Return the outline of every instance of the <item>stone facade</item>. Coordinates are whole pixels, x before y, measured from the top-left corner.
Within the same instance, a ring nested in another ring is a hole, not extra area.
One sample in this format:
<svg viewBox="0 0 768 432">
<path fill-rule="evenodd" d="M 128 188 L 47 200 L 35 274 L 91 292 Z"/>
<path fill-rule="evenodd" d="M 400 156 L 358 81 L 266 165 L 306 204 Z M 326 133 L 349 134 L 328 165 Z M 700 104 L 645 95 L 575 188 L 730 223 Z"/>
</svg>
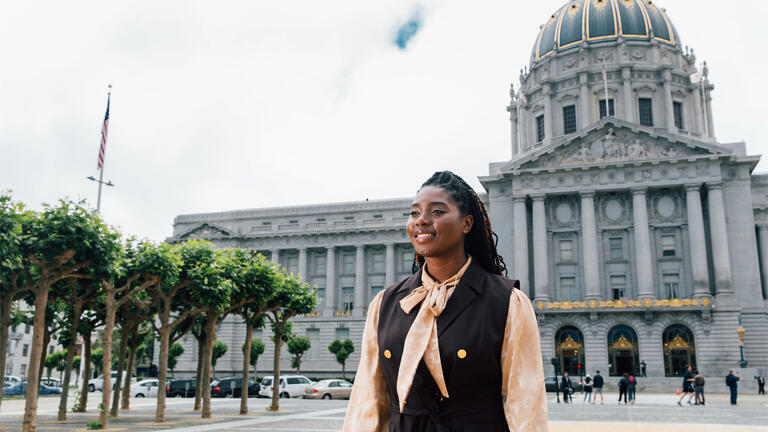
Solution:
<svg viewBox="0 0 768 432">
<path fill-rule="evenodd" d="M 649 2 L 622 0 L 586 3 L 575 0 L 565 5 L 542 28 L 529 67 L 521 72 L 519 89 L 510 91 L 511 160 L 490 164 L 488 174 L 481 177 L 491 218 L 510 276 L 521 280 L 521 288 L 533 299 L 540 326 L 543 358 L 548 371 L 551 357 L 572 372 L 601 370 L 605 374 L 638 373 L 641 359 L 647 363 L 649 377 L 677 377 L 686 363 L 693 363 L 707 376 L 723 376 L 740 361 L 739 325 L 747 331 L 742 350 L 751 367 L 765 371 L 768 361 L 768 176 L 752 173 L 760 157 L 747 155 L 744 143 L 720 143 L 715 139 L 711 107 L 712 85 L 688 48 L 684 51 L 664 12 Z M 259 250 L 317 287 L 322 303 L 315 314 L 295 319 L 296 332 L 309 335 L 314 347 L 302 369 L 309 375 L 337 374 L 340 369 L 326 348 L 335 337 L 349 337 L 359 346 L 346 368 L 353 371 L 358 360 L 366 304 L 378 290 L 409 275 L 412 252 L 404 227 L 408 214 L 409 199 L 390 200 L 247 210 L 176 217 L 172 241 L 204 237 L 220 247 L 241 247 Z M 570 16 L 577 16 L 581 7 L 598 8 L 588 13 L 622 13 L 623 33 L 590 39 L 596 28 L 583 30 L 588 39 L 568 46 L 560 46 Z M 239 370 L 244 327 L 233 317 L 223 323 L 219 333 L 234 348 L 220 363 Z M 192 371 L 197 348 L 188 350 L 178 368 Z M 638 22 L 646 24 L 646 37 L 628 37 L 626 31 Z M 557 43 L 547 52 L 540 47 L 550 31 Z M 643 14 L 632 15 L 634 6 L 642 7 Z"/>
</svg>

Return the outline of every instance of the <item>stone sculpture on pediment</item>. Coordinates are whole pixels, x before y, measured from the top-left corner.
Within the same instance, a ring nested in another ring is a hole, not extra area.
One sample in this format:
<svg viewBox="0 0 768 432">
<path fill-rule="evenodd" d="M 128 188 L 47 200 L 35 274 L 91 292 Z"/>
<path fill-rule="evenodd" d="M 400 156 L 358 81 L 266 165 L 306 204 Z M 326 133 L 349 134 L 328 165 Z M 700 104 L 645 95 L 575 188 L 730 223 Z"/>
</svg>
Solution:
<svg viewBox="0 0 768 432">
<path fill-rule="evenodd" d="M 230 235 L 229 233 L 223 230 L 209 225 L 206 223 L 186 233 L 181 236 L 182 239 L 204 239 L 224 237 Z"/>
</svg>

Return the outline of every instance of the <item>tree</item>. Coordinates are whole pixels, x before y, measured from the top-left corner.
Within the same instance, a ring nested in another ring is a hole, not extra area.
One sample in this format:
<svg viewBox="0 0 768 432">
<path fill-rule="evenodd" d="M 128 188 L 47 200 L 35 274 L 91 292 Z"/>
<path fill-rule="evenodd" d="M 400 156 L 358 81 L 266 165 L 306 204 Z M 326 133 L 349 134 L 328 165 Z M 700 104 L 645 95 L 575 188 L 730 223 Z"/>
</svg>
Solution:
<svg viewBox="0 0 768 432">
<path fill-rule="evenodd" d="M 91 334 L 100 324 L 103 320 L 103 317 L 94 311 L 87 311 L 81 321 L 79 328 L 79 332 L 83 340 L 83 365 L 82 374 L 83 380 L 81 384 L 80 398 L 77 404 L 77 408 L 74 412 L 85 412 L 87 407 L 89 379 L 91 378 L 91 369 L 92 363 L 100 364 L 101 360 L 95 362 L 92 358 Z"/>
<path fill-rule="evenodd" d="M 142 357 L 146 351 L 145 342 L 149 336 L 149 344 L 154 342 L 151 325 L 148 325 L 145 321 L 137 324 L 127 324 L 128 333 L 128 349 L 130 353 L 128 359 L 127 373 L 125 376 L 121 399 L 121 409 L 125 410 L 130 409 L 130 382 L 132 374 L 135 372 L 136 359 Z M 140 320 L 143 311 L 148 320 L 152 315 L 152 311 L 148 307 L 148 301 L 146 306 L 137 306 L 135 301 L 131 301 L 127 307 L 136 312 L 136 321 Z"/>
<path fill-rule="evenodd" d="M 23 262 L 24 282 L 27 288 L 34 296 L 33 340 L 30 354 L 29 371 L 39 371 L 42 360 L 44 334 L 46 331 L 46 322 L 45 318 L 50 290 L 53 285 L 62 280 L 73 278 L 92 278 L 96 275 L 106 274 L 116 259 L 119 251 L 119 235 L 79 203 L 61 199 L 56 206 L 45 205 L 43 211 L 22 219 L 20 246 Z M 27 377 L 28 381 L 24 415 L 22 425 L 22 432 L 33 432 L 36 427 L 36 414 L 38 399 L 39 375 L 31 372 Z"/>
<path fill-rule="evenodd" d="M 50 378 L 52 370 L 56 370 L 61 372 L 64 371 L 65 365 L 66 355 L 64 351 L 57 351 L 53 353 L 48 355 L 47 354 L 44 364 L 47 371 L 47 378 Z"/>
<path fill-rule="evenodd" d="M 183 346 L 179 343 L 174 343 L 169 350 L 168 363 L 168 367 L 171 371 L 173 377 L 173 372 L 177 364 L 178 358 L 185 351 Z"/>
<path fill-rule="evenodd" d="M 272 401 L 268 411 L 279 411 L 279 400 L 280 352 L 284 337 L 290 333 L 291 329 L 290 319 L 299 314 L 309 313 L 314 309 L 316 302 L 316 296 L 307 284 L 301 282 L 297 276 L 280 273 L 276 282 L 274 302 L 282 307 L 267 314 L 267 318 L 270 322 L 274 337 L 275 347 L 273 363 L 273 388 Z"/>
<path fill-rule="evenodd" d="M 79 371 L 81 363 L 81 356 L 74 356 L 73 359 L 71 368 Z M 79 381 L 79 374 L 76 374 L 76 381 L 75 385 L 78 385 Z"/>
<path fill-rule="evenodd" d="M 259 357 L 264 353 L 265 349 L 265 344 L 259 339 L 251 339 L 251 346 L 250 353 L 248 353 L 249 361 L 250 366 L 253 366 L 254 370 L 254 378 L 257 379 L 258 378 L 257 365 Z M 245 355 L 245 344 L 241 346 Z"/>
<path fill-rule="evenodd" d="M 354 344 L 351 339 L 346 339 L 343 341 L 336 339 L 329 345 L 328 349 L 331 353 L 335 355 L 337 362 L 342 365 L 342 377 L 346 380 L 345 371 L 345 363 L 351 353 L 354 352 Z"/>
<path fill-rule="evenodd" d="M 287 341 L 288 352 L 292 355 L 291 362 L 291 367 L 296 369 L 298 374 L 300 374 L 301 360 L 305 352 L 309 350 L 311 346 L 311 342 L 307 336 L 294 336 Z"/>
<path fill-rule="evenodd" d="M 217 339 L 214 343 L 212 353 L 211 364 L 213 371 L 213 379 L 215 379 L 215 367 L 218 359 L 224 355 L 228 350 L 228 345 L 225 343 Z"/>
</svg>

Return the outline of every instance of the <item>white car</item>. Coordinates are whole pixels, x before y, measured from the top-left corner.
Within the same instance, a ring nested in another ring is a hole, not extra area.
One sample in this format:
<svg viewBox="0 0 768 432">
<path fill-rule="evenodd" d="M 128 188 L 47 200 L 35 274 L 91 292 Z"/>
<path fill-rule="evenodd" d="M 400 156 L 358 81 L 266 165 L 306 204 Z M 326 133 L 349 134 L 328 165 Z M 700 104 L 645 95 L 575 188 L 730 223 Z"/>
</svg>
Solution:
<svg viewBox="0 0 768 432">
<path fill-rule="evenodd" d="M 22 382 L 22 379 L 17 376 L 10 375 L 6 375 L 4 379 L 4 384 L 9 384 L 14 385 Z"/>
<path fill-rule="evenodd" d="M 132 397 L 140 398 L 149 397 L 157 397 L 158 393 L 158 379 L 151 378 L 143 380 L 131 385 L 130 393 Z"/>
<path fill-rule="evenodd" d="M 97 390 L 99 391 L 103 391 L 103 375 L 100 375 L 99 377 L 89 380 L 88 388 L 89 392 L 93 392 Z M 114 386 L 116 379 L 117 375 L 117 371 L 111 371 L 111 381 L 112 387 L 114 390 Z M 135 374 L 132 374 L 131 382 L 134 383 L 136 382 L 136 378 Z"/>
<path fill-rule="evenodd" d="M 280 376 L 280 389 L 279 394 L 280 398 L 284 398 L 295 397 L 299 398 L 303 396 L 306 387 L 315 383 L 307 378 L 307 377 L 299 375 L 286 375 L 284 376 Z M 265 376 L 261 382 L 261 390 L 260 394 L 271 397 L 273 388 L 272 389 L 273 376 Z"/>
</svg>

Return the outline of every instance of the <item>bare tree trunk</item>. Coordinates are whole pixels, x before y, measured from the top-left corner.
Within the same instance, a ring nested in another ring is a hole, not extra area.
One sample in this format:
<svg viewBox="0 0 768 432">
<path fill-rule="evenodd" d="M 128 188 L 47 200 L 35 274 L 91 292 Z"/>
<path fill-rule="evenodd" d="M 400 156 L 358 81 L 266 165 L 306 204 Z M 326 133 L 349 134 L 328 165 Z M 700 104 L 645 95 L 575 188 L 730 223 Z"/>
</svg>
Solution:
<svg viewBox="0 0 768 432">
<path fill-rule="evenodd" d="M 70 334 L 69 343 L 67 347 L 66 367 L 62 384 L 62 391 L 60 399 L 57 421 L 62 421 L 66 420 L 67 414 L 67 402 L 69 390 L 69 383 L 71 378 L 74 356 L 80 320 L 80 316 L 82 312 L 82 304 L 79 302 L 75 302 L 73 306 L 73 320 L 69 330 Z"/>
<path fill-rule="evenodd" d="M 205 339 L 203 335 L 203 337 L 197 339 L 198 343 L 198 355 L 197 368 L 196 381 L 197 379 L 195 394 L 194 411 L 201 411 L 202 391 L 202 371 L 203 363 L 204 343 Z"/>
<path fill-rule="evenodd" d="M 45 369 L 45 361 L 47 354 L 47 350 L 50 343 L 51 336 L 51 332 L 47 325 L 45 325 L 45 329 L 43 338 L 43 347 L 42 347 L 40 363 L 38 373 L 38 378 L 39 382 L 42 381 L 42 377 Z M 47 377 L 50 378 L 50 368 Z"/>
<path fill-rule="evenodd" d="M 113 397 L 110 414 L 111 417 L 118 417 L 118 407 L 120 399 L 120 392 L 122 384 L 121 378 L 125 372 L 126 362 L 125 360 L 128 340 L 126 329 L 121 325 L 121 335 L 120 352 L 118 362 L 118 371 L 116 379 Z M 127 373 L 128 382 L 130 383 L 130 373 Z M 130 384 L 127 385 L 129 388 Z"/>
<path fill-rule="evenodd" d="M 268 410 L 271 411 L 279 411 L 280 381 L 280 358 L 282 343 L 282 330 L 279 325 L 275 325 L 276 330 L 274 335 L 275 341 L 275 348 L 273 361 L 272 402 Z"/>
<path fill-rule="evenodd" d="M 13 296 L 5 294 L 0 299 L 0 376 L 5 377 L 6 369 L 7 350 L 9 337 L 9 329 L 11 322 L 11 313 L 13 301 Z M 2 394 L 0 391 L 0 408 L 2 401 Z"/>
<path fill-rule="evenodd" d="M 169 327 L 170 309 L 168 302 L 165 302 L 161 323 L 162 326 L 159 330 L 161 342 L 159 358 L 158 379 L 158 389 L 166 387 L 167 367 L 169 353 L 170 337 L 171 328 Z M 158 391 L 155 421 L 159 423 L 165 422 L 166 393 Z"/>
<path fill-rule="evenodd" d="M 101 425 L 101 429 L 106 429 L 108 425 L 109 413 L 109 406 L 112 389 L 111 376 L 111 366 L 112 356 L 111 352 L 112 336 L 115 321 L 114 294 L 114 287 L 111 286 L 106 288 L 107 294 L 105 297 L 105 308 L 106 312 L 105 325 L 103 339 L 103 352 L 102 373 L 103 377 L 102 390 L 102 400 L 100 408 L 99 422 Z"/>
<path fill-rule="evenodd" d="M 40 368 L 41 355 L 44 354 L 43 344 L 43 340 L 46 327 L 45 317 L 50 286 L 42 286 L 35 292 L 33 341 L 30 354 L 30 362 L 28 366 L 27 381 L 27 391 L 22 428 L 22 432 L 34 432 L 36 429 L 36 419 L 40 378 L 39 372 Z"/>
<path fill-rule="evenodd" d="M 248 413 L 248 393 L 249 388 L 248 384 L 249 380 L 251 344 L 252 334 L 252 326 L 246 323 L 246 335 L 244 347 L 242 378 L 241 403 L 240 404 L 240 415 L 244 415 Z"/>
<path fill-rule="evenodd" d="M 213 312 L 209 312 L 205 324 L 205 350 L 203 354 L 203 359 L 202 380 L 205 388 L 201 389 L 202 393 L 202 418 L 211 418 L 211 406 L 210 377 L 213 347 L 215 339 L 215 326 L 217 319 Z"/>
<path fill-rule="evenodd" d="M 136 344 L 132 339 L 129 347 L 130 353 L 128 360 L 128 364 L 126 373 L 124 383 L 121 401 L 121 409 L 126 410 L 130 409 L 130 394 L 131 378 L 135 368 L 136 353 L 140 340 Z M 158 392 L 166 390 L 158 388 Z M 136 331 L 138 327 L 134 327 L 133 330 Z"/>
<path fill-rule="evenodd" d="M 85 412 L 86 410 L 88 393 L 89 393 L 88 388 L 91 370 L 91 336 L 90 333 L 83 336 L 83 351 L 81 359 L 81 364 L 83 380 L 81 384 L 81 388 L 79 400 L 76 412 Z"/>
</svg>

